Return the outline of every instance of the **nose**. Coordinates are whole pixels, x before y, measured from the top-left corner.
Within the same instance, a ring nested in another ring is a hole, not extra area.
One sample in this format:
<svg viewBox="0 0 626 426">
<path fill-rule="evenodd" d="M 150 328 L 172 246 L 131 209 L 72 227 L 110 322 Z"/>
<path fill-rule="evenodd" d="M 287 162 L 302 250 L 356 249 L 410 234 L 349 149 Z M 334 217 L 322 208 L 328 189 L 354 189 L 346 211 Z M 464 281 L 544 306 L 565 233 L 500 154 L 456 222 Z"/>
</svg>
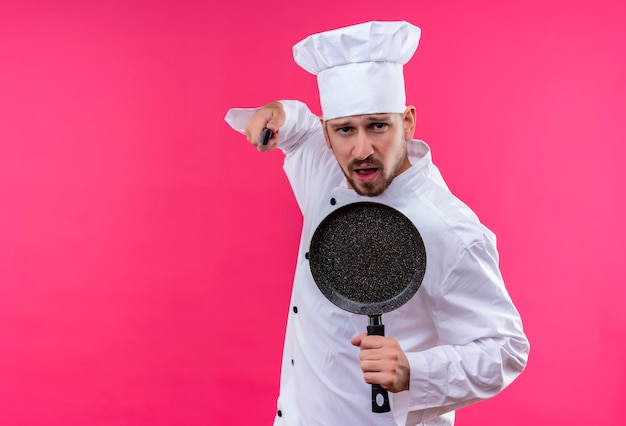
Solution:
<svg viewBox="0 0 626 426">
<path fill-rule="evenodd" d="M 356 136 L 356 143 L 354 147 L 353 152 L 354 157 L 358 160 L 364 160 L 374 153 L 372 144 L 365 132 L 359 132 Z"/>
</svg>

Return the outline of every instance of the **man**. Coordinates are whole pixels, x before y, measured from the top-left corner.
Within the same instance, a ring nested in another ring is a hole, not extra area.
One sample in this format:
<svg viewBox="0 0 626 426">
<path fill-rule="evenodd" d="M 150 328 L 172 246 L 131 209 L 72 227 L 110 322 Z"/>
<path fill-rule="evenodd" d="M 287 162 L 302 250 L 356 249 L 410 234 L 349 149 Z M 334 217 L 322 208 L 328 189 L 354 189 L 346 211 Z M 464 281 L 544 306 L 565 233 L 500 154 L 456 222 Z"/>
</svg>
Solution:
<svg viewBox="0 0 626 426">
<path fill-rule="evenodd" d="M 424 142 L 413 139 L 415 128 L 415 107 L 406 105 L 402 68 L 416 50 L 421 30 L 406 22 L 370 22 L 310 36 L 293 47 L 296 63 L 317 76 L 323 117 L 315 117 L 304 104 L 296 101 L 272 102 L 258 109 L 231 109 L 226 118 L 233 128 L 247 134 L 248 140 L 262 152 L 278 147 L 286 154 L 284 167 L 304 217 L 304 222 L 285 341 L 280 390 L 275 425 L 452 425 L 456 408 L 496 395 L 524 370 L 529 348 L 518 313 L 507 294 L 498 266 L 495 236 L 479 222 L 475 214 L 448 190 Z M 367 317 L 344 312 L 323 297 L 312 277 L 306 254 L 316 227 L 328 214 L 338 208 L 359 201 L 372 201 L 388 205 L 406 214 L 421 233 L 429 260 L 421 288 L 408 303 L 384 316 L 388 337 L 364 335 Z M 372 413 L 369 382 L 379 384 L 391 393 L 391 413 Z M 274 133 L 267 145 L 259 145 L 259 136 L 265 127 Z"/>
</svg>

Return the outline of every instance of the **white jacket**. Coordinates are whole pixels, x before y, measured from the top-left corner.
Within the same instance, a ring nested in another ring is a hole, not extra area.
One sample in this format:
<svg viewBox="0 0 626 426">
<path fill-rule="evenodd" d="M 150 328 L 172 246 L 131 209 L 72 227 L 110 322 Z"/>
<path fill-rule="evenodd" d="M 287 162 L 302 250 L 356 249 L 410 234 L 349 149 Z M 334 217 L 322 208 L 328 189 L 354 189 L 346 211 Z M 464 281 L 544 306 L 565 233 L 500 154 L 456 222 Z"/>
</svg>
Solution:
<svg viewBox="0 0 626 426">
<path fill-rule="evenodd" d="M 453 425 L 455 409 L 495 395 L 514 380 L 525 367 L 529 348 L 519 315 L 506 290 L 498 266 L 498 256 L 494 234 L 479 222 L 475 214 L 450 192 L 432 160 L 429 147 L 422 141 L 409 141 L 410 168 L 397 177 L 381 195 L 374 197 L 360 196 L 347 187 L 346 180 L 331 151 L 325 144 L 319 119 L 299 101 L 282 101 L 287 120 L 280 130 L 279 148 L 286 154 L 284 168 L 304 217 L 303 228 L 289 312 L 282 365 L 281 384 L 275 425 L 306 425 L 335 426 L 360 425 Z M 359 363 L 359 349 L 351 345 L 350 339 L 366 331 L 367 317 L 343 311 L 324 298 L 313 280 L 306 255 L 313 234 L 318 224 L 334 209 L 358 201 L 375 201 L 396 208 L 412 220 L 422 236 L 427 251 L 427 266 L 425 276 L 419 291 L 407 304 L 382 316 L 386 335 L 398 340 L 410 363 L 410 390 L 390 395 L 392 409 L 391 413 L 371 413 L 371 387 L 364 382 Z M 240 132 L 254 109 L 232 109 L 225 119 Z"/>
</svg>

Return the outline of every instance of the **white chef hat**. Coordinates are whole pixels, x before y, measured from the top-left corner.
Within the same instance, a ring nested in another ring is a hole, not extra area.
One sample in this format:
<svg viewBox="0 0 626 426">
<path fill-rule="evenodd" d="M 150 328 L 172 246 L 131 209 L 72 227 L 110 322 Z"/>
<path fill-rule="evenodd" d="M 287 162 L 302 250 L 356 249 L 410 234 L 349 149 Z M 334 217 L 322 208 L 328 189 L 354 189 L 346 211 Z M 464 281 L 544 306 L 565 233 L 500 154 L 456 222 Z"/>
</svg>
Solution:
<svg viewBox="0 0 626 426">
<path fill-rule="evenodd" d="M 409 61 L 417 48 L 421 32 L 419 28 L 407 22 L 381 22 L 373 21 L 312 35 L 299 42 L 293 47 L 294 59 L 304 69 L 317 76 L 321 107 L 324 120 L 354 115 L 378 113 L 403 113 L 406 108 L 406 99 L 403 72 L 403 65 Z"/>
</svg>

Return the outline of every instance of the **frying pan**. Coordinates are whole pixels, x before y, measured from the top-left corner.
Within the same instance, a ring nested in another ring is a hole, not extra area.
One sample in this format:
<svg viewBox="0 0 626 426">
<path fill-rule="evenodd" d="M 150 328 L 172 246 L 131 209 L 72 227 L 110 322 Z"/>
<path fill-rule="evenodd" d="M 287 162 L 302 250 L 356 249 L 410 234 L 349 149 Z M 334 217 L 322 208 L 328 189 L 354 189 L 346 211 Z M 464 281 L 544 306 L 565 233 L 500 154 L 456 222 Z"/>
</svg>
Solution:
<svg viewBox="0 0 626 426">
<path fill-rule="evenodd" d="M 421 235 L 411 221 L 398 210 L 383 204 L 372 202 L 356 202 L 336 209 L 325 218 L 315 230 L 309 249 L 310 268 L 316 284 L 325 297 L 337 306 L 351 313 L 368 315 L 369 321 L 367 328 L 368 335 L 384 335 L 383 314 L 398 308 L 412 298 L 419 288 L 424 277 L 426 265 L 426 251 Z M 372 412 L 390 412 L 388 391 L 377 384 L 372 384 Z"/>
</svg>

